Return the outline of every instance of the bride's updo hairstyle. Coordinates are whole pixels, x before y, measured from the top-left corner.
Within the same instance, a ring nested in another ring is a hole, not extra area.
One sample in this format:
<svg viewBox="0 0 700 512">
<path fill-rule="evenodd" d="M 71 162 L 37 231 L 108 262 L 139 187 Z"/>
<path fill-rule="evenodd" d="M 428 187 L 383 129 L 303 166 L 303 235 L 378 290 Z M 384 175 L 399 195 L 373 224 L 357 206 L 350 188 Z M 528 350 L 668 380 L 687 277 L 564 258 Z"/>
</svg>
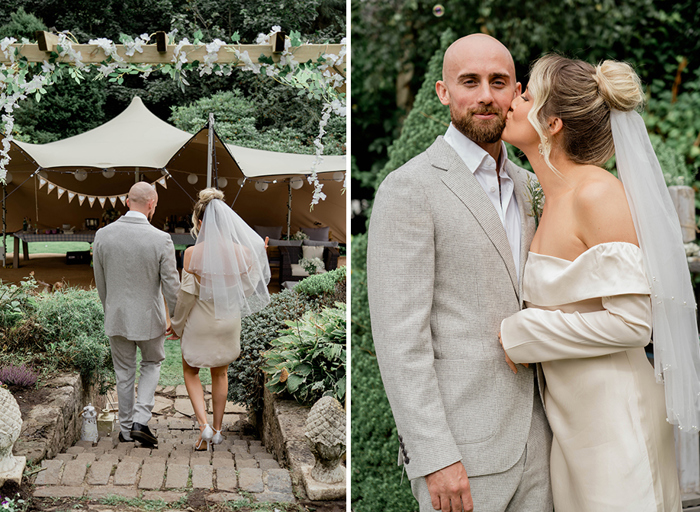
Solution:
<svg viewBox="0 0 700 512">
<path fill-rule="evenodd" d="M 213 199 L 224 200 L 224 195 L 221 190 L 214 188 L 207 188 L 200 191 L 198 195 L 198 200 L 194 207 L 192 217 L 192 225 L 191 232 L 194 237 L 197 237 L 198 233 L 199 221 L 203 219 L 204 213 L 207 206 Z"/>
<path fill-rule="evenodd" d="M 573 162 L 580 164 L 602 165 L 614 155 L 614 145 L 610 122 L 610 110 L 629 111 L 642 107 L 644 95 L 640 79 L 630 65 L 622 62 L 607 60 L 595 67 L 583 61 L 568 59 L 556 54 L 548 54 L 537 60 L 532 66 L 528 88 L 533 104 L 528 116 L 530 122 L 540 136 L 540 152 L 551 169 L 558 173 L 550 162 L 551 142 L 548 137 L 548 118 L 559 117 L 563 123 L 560 140 L 562 149 Z"/>
</svg>

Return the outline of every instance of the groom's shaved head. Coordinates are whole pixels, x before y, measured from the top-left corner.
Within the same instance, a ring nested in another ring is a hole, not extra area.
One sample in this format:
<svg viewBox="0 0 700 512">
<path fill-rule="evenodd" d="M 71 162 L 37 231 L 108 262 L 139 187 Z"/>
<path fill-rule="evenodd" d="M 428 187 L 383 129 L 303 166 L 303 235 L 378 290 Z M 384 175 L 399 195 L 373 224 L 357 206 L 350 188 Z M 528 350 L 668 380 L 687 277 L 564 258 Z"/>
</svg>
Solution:
<svg viewBox="0 0 700 512">
<path fill-rule="evenodd" d="M 131 206 L 146 206 L 150 200 L 157 198 L 157 193 L 152 186 L 145 182 L 138 182 L 131 187 L 128 194 L 128 198 Z"/>
<path fill-rule="evenodd" d="M 479 33 L 475 33 L 461 38 L 452 43 L 445 53 L 443 61 L 442 77 L 445 82 L 457 71 L 466 60 L 477 59 L 491 59 L 495 57 L 506 66 L 511 74 L 511 78 L 515 83 L 515 68 L 513 59 L 508 49 L 499 41 L 491 36 Z"/>
</svg>

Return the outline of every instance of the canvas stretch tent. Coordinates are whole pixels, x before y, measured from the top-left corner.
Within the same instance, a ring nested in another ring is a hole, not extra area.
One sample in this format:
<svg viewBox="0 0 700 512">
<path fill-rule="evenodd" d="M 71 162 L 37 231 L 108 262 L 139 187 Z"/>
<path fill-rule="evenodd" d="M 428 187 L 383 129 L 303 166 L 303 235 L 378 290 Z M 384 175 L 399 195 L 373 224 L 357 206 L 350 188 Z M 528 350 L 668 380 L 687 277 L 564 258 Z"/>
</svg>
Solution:
<svg viewBox="0 0 700 512">
<path fill-rule="evenodd" d="M 121 214 L 128 210 L 121 200 L 137 178 L 156 184 L 160 200 L 152 223 L 161 229 L 166 218 L 172 215 L 190 215 L 197 192 L 206 186 L 208 139 L 207 126 L 193 136 L 166 123 L 150 112 L 136 96 L 127 109 L 112 120 L 92 130 L 63 140 L 41 145 L 13 141 L 8 169 L 12 176 L 12 183 L 7 185 L 7 232 L 21 230 L 24 217 L 38 224 L 41 231 L 67 224 L 81 228 L 86 218 L 101 218 L 103 211 L 113 205 Z M 228 181 L 223 189 L 228 205 L 235 200 L 234 209 L 249 225 L 284 226 L 286 231 L 290 177 L 310 174 L 313 156 L 262 151 L 226 144 L 214 136 L 215 173 Z M 344 243 L 346 239 L 346 196 L 341 193 L 344 183 L 332 180 L 335 173 L 346 170 L 346 156 L 326 156 L 318 169 L 327 198 L 309 211 L 313 190 L 305 178 L 303 187 L 293 191 L 292 233 L 301 227 L 329 226 L 332 239 Z M 255 181 L 264 181 L 268 186 L 264 192 L 256 191 Z M 76 170 L 85 177 L 81 182 L 76 179 Z M 190 174 L 197 177 L 196 184 L 189 183 Z M 42 174 L 28 179 L 39 168 Z M 247 179 L 241 189 L 238 183 L 241 178 Z"/>
</svg>

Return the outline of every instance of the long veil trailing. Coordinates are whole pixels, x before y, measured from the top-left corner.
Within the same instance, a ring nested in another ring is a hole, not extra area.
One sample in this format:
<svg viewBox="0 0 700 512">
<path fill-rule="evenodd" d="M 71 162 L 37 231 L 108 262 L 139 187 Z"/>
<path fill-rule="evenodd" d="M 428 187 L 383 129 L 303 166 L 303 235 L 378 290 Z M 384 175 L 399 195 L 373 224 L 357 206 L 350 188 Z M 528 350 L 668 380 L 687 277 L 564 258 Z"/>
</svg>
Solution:
<svg viewBox="0 0 700 512">
<path fill-rule="evenodd" d="M 200 300 L 213 301 L 216 319 L 247 316 L 264 308 L 270 301 L 267 285 L 270 280 L 270 272 L 264 240 L 229 207 L 222 200 L 214 199 L 207 205 L 188 269 L 200 277 Z"/>
<path fill-rule="evenodd" d="M 697 431 L 700 424 L 700 350 L 696 314 L 696 305 L 683 243 L 679 220 L 664 180 L 660 165 L 651 145 L 643 120 L 637 112 L 611 111 L 611 122 L 619 176 L 624 186 L 634 221 L 636 231 L 643 254 L 651 291 L 653 322 L 654 365 L 657 381 L 664 381 L 668 421 L 684 431 Z"/>
</svg>

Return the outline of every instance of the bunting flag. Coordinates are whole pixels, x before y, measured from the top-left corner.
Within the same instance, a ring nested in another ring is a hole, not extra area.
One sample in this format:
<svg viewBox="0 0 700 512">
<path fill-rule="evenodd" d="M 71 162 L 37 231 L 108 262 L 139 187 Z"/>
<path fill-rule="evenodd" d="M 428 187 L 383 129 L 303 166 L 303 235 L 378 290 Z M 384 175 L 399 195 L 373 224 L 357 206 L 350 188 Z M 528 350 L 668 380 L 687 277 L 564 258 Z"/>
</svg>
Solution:
<svg viewBox="0 0 700 512">
<path fill-rule="evenodd" d="M 39 189 L 47 184 L 47 194 L 49 194 L 55 189 L 57 189 L 58 200 L 66 193 L 70 204 L 77 195 L 81 207 L 86 198 L 92 208 L 96 200 L 104 209 L 108 199 L 112 207 L 116 207 L 118 199 L 126 207 L 127 194 L 118 194 L 110 196 L 94 196 L 87 194 L 81 194 L 59 186 L 45 178 L 38 176 L 39 180 Z M 158 184 L 167 189 L 167 179 L 171 177 L 169 174 L 158 179 L 149 184 L 156 190 Z"/>
</svg>

